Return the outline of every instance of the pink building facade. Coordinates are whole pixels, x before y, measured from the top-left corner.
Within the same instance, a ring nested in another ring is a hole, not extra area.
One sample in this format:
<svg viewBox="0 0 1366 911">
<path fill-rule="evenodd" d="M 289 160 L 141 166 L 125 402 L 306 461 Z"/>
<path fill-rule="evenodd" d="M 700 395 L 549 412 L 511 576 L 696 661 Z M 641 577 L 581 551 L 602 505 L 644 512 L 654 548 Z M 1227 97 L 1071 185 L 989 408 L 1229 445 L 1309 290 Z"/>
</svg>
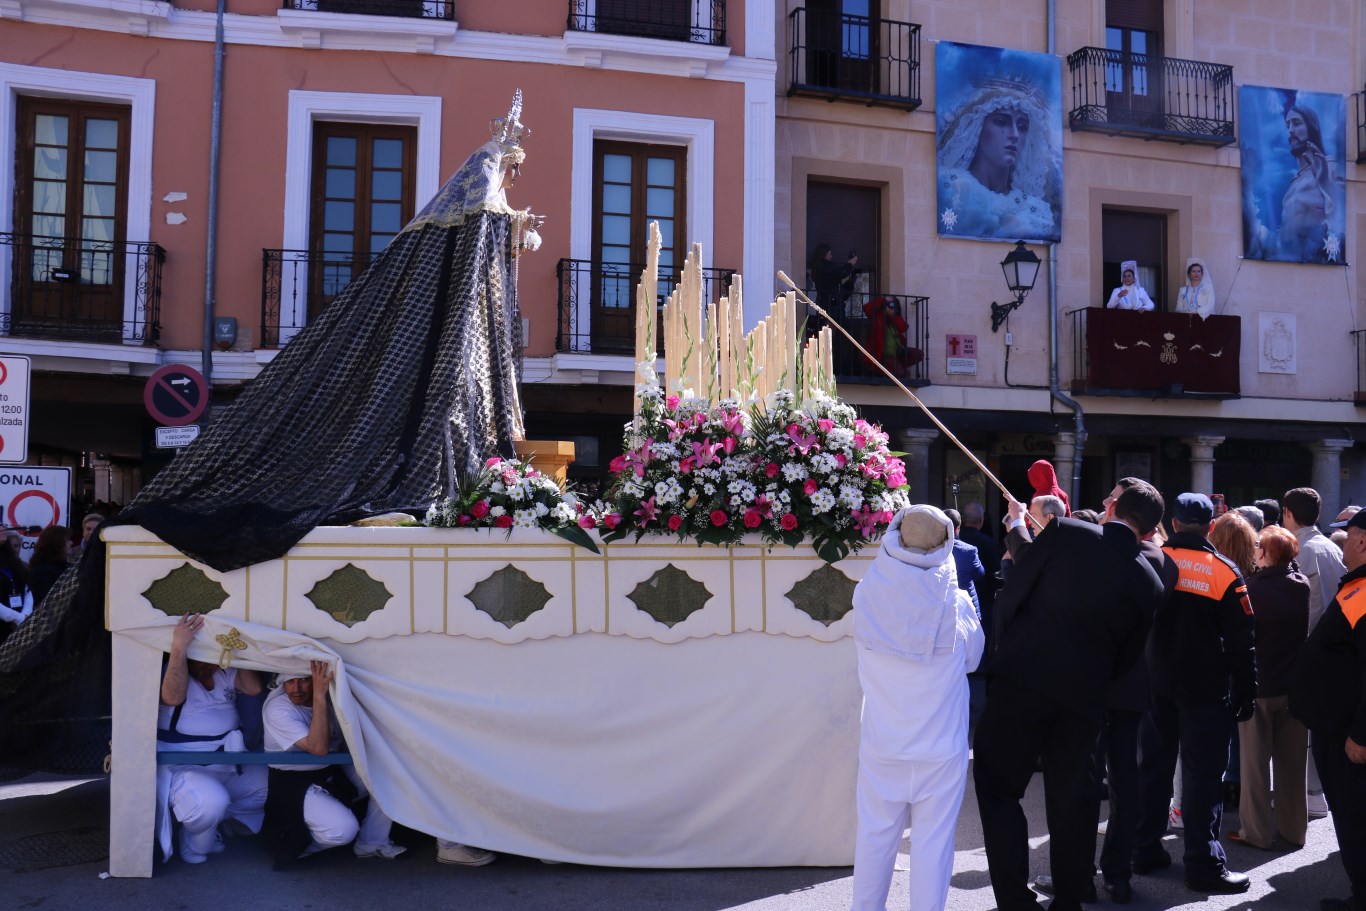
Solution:
<svg viewBox="0 0 1366 911">
<path fill-rule="evenodd" d="M 642 259 L 646 220 L 661 220 L 678 263 L 690 242 L 701 242 L 719 293 L 728 273 L 772 274 L 771 237 L 775 71 L 771 7 L 732 0 L 653 2 L 543 0 L 500 6 L 463 0 L 294 0 L 283 8 L 267 0 L 232 0 L 223 17 L 222 137 L 211 310 L 206 308 L 216 19 L 213 3 L 24 0 L 0 5 L 0 264 L 1 350 L 34 358 L 32 462 L 78 466 L 77 499 L 124 502 L 171 453 L 155 450 L 141 391 L 148 375 L 164 363 L 202 367 L 207 311 L 214 340 L 209 375 L 216 403 L 227 403 L 368 261 L 488 135 L 488 121 L 506 111 L 514 89 L 524 91 L 528 158 L 510 202 L 546 215 L 542 248 L 519 264 L 529 432 L 576 439 L 591 473 L 603 451 L 618 442 L 623 413 L 629 412 L 630 316 L 624 276 Z"/>
</svg>

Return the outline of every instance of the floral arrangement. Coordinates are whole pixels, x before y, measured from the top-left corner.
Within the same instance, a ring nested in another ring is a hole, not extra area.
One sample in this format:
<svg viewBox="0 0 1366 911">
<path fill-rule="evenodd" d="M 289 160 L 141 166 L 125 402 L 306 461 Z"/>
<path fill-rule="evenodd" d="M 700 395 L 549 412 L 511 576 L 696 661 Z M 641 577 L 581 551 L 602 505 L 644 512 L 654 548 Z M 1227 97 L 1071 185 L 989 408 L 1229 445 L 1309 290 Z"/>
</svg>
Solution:
<svg viewBox="0 0 1366 911">
<path fill-rule="evenodd" d="M 746 411 L 737 399 L 725 399 L 714 405 L 704 399 L 665 394 L 658 385 L 638 386 L 639 413 L 626 432 L 624 453 L 610 464 L 613 476 L 605 501 L 594 510 L 606 541 L 647 534 L 669 534 L 717 544 L 735 543 L 746 532 L 758 532 L 767 543 L 795 546 L 809 537 L 818 556 L 836 562 L 880 535 L 897 510 L 909 504 L 904 464 L 887 447 L 887 437 L 879 428 L 857 418 L 853 408 L 818 392 L 799 407 L 791 390 L 779 390 Z"/>
<path fill-rule="evenodd" d="M 479 475 L 463 479 L 454 496 L 437 502 L 428 509 L 424 519 L 424 525 L 438 527 L 498 528 L 510 531 L 515 528 L 541 528 L 596 552 L 596 545 L 586 531 L 598 524 L 572 492 L 563 489 L 556 481 L 532 468 L 529 462 L 495 457 L 488 459 Z"/>
</svg>

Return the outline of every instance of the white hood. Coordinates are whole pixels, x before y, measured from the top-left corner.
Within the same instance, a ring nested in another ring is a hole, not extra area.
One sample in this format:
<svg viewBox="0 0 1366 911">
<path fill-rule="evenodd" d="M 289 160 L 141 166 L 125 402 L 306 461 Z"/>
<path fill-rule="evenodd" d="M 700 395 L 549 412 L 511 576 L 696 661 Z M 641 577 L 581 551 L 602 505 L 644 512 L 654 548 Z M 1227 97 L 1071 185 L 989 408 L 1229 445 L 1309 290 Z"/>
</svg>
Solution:
<svg viewBox="0 0 1366 911">
<path fill-rule="evenodd" d="M 927 658 L 952 651 L 957 637 L 957 599 L 969 597 L 958 589 L 955 563 L 952 557 L 953 525 L 942 511 L 930 505 L 913 505 L 898 512 L 881 539 L 880 553 L 854 591 L 854 637 L 862 645 L 880 651 L 905 657 Z M 929 513 L 946 527 L 945 542 L 936 550 L 923 554 L 908 550 L 903 546 L 900 535 L 900 520 L 909 512 Z"/>
</svg>

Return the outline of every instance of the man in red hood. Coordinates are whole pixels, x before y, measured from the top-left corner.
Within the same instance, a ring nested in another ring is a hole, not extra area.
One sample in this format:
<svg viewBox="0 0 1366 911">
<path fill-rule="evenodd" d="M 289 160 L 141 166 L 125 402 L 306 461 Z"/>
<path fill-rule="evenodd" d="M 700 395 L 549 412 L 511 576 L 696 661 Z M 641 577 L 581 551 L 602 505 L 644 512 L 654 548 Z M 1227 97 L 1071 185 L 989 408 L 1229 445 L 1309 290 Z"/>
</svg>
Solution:
<svg viewBox="0 0 1366 911">
<path fill-rule="evenodd" d="M 1033 486 L 1033 496 L 1053 495 L 1061 499 L 1067 511 L 1066 515 L 1071 516 L 1069 497 L 1058 485 L 1055 470 L 1049 461 L 1041 459 L 1037 461 L 1028 469 L 1027 478 Z"/>
</svg>

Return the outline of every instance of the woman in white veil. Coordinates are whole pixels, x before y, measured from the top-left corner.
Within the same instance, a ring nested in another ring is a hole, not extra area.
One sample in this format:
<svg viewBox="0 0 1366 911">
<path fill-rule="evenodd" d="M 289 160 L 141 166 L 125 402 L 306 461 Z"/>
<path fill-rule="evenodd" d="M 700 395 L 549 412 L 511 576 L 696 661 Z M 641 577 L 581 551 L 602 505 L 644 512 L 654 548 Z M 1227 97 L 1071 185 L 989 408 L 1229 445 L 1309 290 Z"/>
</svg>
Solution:
<svg viewBox="0 0 1366 911">
<path fill-rule="evenodd" d="M 1212 279 L 1203 259 L 1199 257 L 1194 257 L 1187 260 L 1186 281 L 1179 293 L 1176 311 L 1185 313 L 1196 314 L 1203 319 L 1213 314 L 1215 307 L 1215 293 Z"/>
<path fill-rule="evenodd" d="M 1051 145 L 1049 108 L 1038 87 L 1018 79 L 996 78 L 982 80 L 967 101 L 946 118 L 938 149 L 940 218 L 945 233 L 1035 239 L 1057 237 L 1055 203 L 1059 196 L 1057 151 Z"/>
<path fill-rule="evenodd" d="M 1113 309 L 1152 311 L 1156 306 L 1138 279 L 1138 266 L 1136 261 L 1129 260 L 1121 263 L 1121 284 L 1113 290 L 1105 307 Z"/>
</svg>

